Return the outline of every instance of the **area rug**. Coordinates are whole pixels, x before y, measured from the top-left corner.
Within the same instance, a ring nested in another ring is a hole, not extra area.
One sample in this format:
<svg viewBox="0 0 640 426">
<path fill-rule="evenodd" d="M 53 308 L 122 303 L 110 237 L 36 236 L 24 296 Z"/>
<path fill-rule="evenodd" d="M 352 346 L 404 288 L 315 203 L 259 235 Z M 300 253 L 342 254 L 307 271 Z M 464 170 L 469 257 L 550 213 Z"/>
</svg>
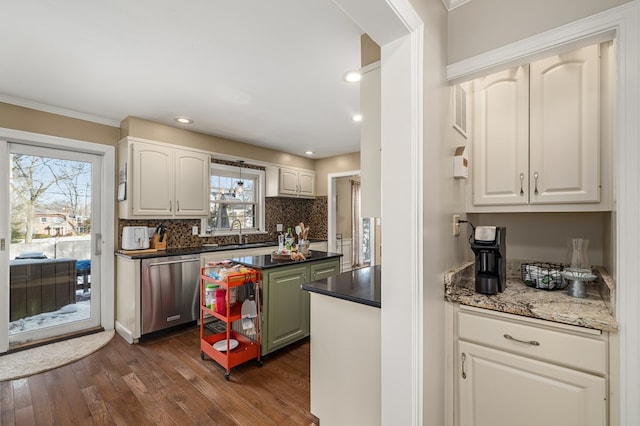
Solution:
<svg viewBox="0 0 640 426">
<path fill-rule="evenodd" d="M 98 350 L 108 343 L 113 337 L 115 332 L 110 330 L 75 338 L 0 356 L 0 381 L 12 380 L 43 372 L 74 362 Z"/>
</svg>

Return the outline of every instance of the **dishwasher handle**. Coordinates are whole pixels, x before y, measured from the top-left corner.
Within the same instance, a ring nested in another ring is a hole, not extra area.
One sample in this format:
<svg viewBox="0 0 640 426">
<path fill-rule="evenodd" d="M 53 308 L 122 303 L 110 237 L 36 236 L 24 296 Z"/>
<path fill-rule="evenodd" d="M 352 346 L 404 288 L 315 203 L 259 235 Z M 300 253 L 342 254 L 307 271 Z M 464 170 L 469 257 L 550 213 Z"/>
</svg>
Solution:
<svg viewBox="0 0 640 426">
<path fill-rule="evenodd" d="M 182 263 L 195 262 L 200 262 L 199 258 L 195 258 L 193 259 L 186 259 L 169 261 L 159 262 L 150 263 L 149 262 L 148 267 L 155 266 L 166 265 Z"/>
</svg>

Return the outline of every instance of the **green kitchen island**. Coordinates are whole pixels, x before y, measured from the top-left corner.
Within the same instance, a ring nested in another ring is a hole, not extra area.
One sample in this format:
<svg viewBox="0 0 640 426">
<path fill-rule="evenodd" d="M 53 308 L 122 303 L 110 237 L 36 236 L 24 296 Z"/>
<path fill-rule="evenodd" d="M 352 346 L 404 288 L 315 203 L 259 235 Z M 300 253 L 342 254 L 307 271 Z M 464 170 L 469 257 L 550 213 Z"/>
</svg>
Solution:
<svg viewBox="0 0 640 426">
<path fill-rule="evenodd" d="M 309 293 L 301 289 L 302 285 L 311 282 L 338 275 L 340 271 L 340 258 L 343 254 L 318 251 L 314 250 L 309 258 L 303 261 L 288 260 L 284 261 L 271 259 L 271 254 L 231 258 L 232 261 L 261 271 L 262 306 L 261 355 L 263 356 L 309 336 L 310 332 L 310 310 Z"/>
</svg>

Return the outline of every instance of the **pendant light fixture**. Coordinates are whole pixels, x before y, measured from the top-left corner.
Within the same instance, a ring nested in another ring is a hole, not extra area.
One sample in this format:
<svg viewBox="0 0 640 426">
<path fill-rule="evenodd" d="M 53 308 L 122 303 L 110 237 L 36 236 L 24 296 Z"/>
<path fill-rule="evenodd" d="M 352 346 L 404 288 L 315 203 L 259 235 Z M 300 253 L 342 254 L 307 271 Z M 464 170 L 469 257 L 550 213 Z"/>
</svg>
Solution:
<svg viewBox="0 0 640 426">
<path fill-rule="evenodd" d="M 237 183 L 236 193 L 238 194 L 242 194 L 244 190 L 244 183 L 242 179 L 242 167 L 244 163 L 244 160 L 238 160 L 239 166 L 239 175 L 240 177 Z"/>
</svg>

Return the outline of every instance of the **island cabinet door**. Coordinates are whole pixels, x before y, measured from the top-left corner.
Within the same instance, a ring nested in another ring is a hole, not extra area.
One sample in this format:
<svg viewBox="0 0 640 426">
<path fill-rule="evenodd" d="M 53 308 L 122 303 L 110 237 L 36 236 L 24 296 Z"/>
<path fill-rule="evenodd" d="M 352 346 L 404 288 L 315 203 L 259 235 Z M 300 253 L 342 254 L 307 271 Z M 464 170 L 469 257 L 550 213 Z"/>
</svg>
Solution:
<svg viewBox="0 0 640 426">
<path fill-rule="evenodd" d="M 267 317 L 266 338 L 266 351 L 262 350 L 263 354 L 273 351 L 303 338 L 309 335 L 309 295 L 307 291 L 301 290 L 301 285 L 308 281 L 308 266 L 295 266 L 294 267 L 280 268 L 268 273 L 266 292 L 265 296 L 268 308 L 266 313 Z"/>
<path fill-rule="evenodd" d="M 332 259 L 332 260 L 320 262 L 314 262 L 310 264 L 310 281 L 314 281 L 319 280 L 338 275 L 340 272 L 340 264 L 338 259 Z"/>
<path fill-rule="evenodd" d="M 606 383 L 604 378 L 593 375 L 478 345 L 462 341 L 458 345 L 458 422 L 458 426 L 541 426 L 606 426 Z"/>
</svg>

